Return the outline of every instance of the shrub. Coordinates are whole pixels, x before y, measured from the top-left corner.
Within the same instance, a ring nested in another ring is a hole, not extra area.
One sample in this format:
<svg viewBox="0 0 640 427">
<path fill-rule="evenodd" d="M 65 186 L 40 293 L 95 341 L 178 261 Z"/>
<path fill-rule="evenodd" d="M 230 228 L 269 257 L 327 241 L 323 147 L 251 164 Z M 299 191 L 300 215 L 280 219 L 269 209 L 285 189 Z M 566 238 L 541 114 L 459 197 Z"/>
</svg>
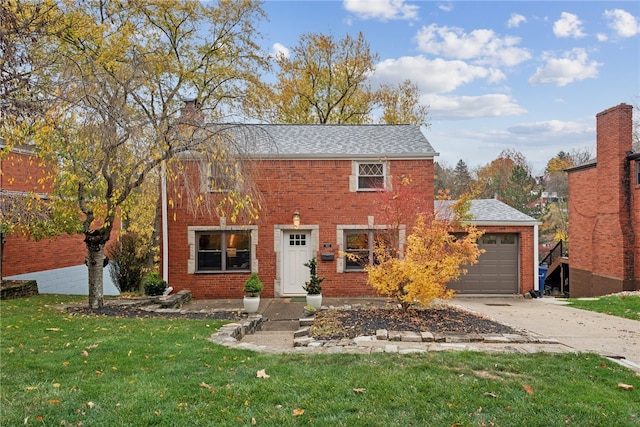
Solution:
<svg viewBox="0 0 640 427">
<path fill-rule="evenodd" d="M 139 235 L 131 232 L 122 235 L 117 243 L 109 249 L 107 255 L 110 259 L 110 274 L 115 285 L 120 292 L 136 292 L 140 290 L 140 286 L 144 273 L 146 264 L 147 252 Z"/>
<path fill-rule="evenodd" d="M 255 297 L 259 296 L 263 289 L 263 284 L 256 273 L 252 273 L 245 283 L 243 289 L 246 295 L 251 297 Z"/>
<path fill-rule="evenodd" d="M 151 296 L 162 295 L 167 287 L 167 282 L 162 279 L 159 273 L 154 271 L 154 272 L 149 273 L 145 281 L 144 286 L 145 294 Z"/>
<path fill-rule="evenodd" d="M 474 265 L 482 252 L 477 245 L 477 239 L 483 234 L 473 226 L 444 220 L 428 219 L 420 214 L 412 233 L 407 238 L 404 257 L 400 258 L 392 255 L 383 245 L 377 245 L 375 249 L 377 264 L 365 266 L 365 270 L 368 274 L 368 283 L 380 293 L 397 299 L 405 311 L 414 303 L 426 305 L 437 298 L 451 298 L 454 292 L 445 286 L 467 272 L 461 265 Z M 457 237 L 452 233 L 457 226 L 466 233 Z"/>
<path fill-rule="evenodd" d="M 313 295 L 317 295 L 321 294 L 322 290 L 321 283 L 324 279 L 324 277 L 317 277 L 317 263 L 316 258 L 313 258 L 303 265 L 308 267 L 310 271 L 310 278 L 309 282 L 306 282 L 303 288 L 307 293 Z"/>
</svg>

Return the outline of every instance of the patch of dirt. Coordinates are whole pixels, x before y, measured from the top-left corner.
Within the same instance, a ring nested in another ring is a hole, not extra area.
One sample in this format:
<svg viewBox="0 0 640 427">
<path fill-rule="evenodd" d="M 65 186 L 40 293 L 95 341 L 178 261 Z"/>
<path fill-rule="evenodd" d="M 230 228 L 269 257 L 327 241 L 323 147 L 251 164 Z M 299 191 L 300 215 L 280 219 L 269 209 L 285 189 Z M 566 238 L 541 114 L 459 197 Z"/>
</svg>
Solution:
<svg viewBox="0 0 640 427">
<path fill-rule="evenodd" d="M 324 310 L 316 314 L 310 332 L 311 337 L 323 340 L 347 338 L 354 338 L 358 336 L 368 336 L 375 335 L 378 329 L 385 329 L 389 331 L 403 331 L 464 334 L 502 334 L 506 333 L 519 334 L 513 328 L 467 311 L 447 306 L 419 308 L 410 308 L 406 313 L 399 309 L 377 308 L 369 308 L 346 310 Z"/>
</svg>

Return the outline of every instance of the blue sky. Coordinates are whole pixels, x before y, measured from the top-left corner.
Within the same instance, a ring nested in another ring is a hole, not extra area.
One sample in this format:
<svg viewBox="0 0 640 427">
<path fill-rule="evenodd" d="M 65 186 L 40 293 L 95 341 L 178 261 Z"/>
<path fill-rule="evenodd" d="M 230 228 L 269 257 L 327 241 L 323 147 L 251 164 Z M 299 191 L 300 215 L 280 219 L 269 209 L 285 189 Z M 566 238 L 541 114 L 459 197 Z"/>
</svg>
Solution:
<svg viewBox="0 0 640 427">
<path fill-rule="evenodd" d="M 561 150 L 595 148 L 595 116 L 598 112 L 621 103 L 640 105 L 640 1 L 496 1 L 454 1 L 450 2 L 389 0 L 338 0 L 332 1 L 267 1 L 262 5 L 270 20 L 260 25 L 263 48 L 273 52 L 285 52 L 298 43 L 300 35 L 308 32 L 332 34 L 339 39 L 362 32 L 380 58 L 370 82 L 375 86 L 381 83 L 399 83 L 409 78 L 420 87 L 422 103 L 429 105 L 431 127 L 423 132 L 440 155 L 436 161 L 453 167 L 461 158 L 472 168 L 489 163 L 504 149 L 514 149 L 523 153 L 536 173 L 541 173 L 549 160 Z"/>
</svg>

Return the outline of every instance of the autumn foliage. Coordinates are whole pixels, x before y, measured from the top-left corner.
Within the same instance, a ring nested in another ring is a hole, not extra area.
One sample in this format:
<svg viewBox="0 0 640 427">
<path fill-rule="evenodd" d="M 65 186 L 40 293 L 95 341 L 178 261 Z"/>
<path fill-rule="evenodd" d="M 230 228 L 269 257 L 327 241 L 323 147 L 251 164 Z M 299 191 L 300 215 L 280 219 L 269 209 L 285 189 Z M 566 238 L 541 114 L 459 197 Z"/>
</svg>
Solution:
<svg viewBox="0 0 640 427">
<path fill-rule="evenodd" d="M 453 291 L 447 288 L 447 284 L 458 279 L 461 274 L 466 274 L 466 270 L 461 266 L 476 264 L 481 251 L 477 245 L 477 240 L 483 233 L 474 226 L 463 222 L 466 215 L 466 198 L 450 205 L 451 210 L 446 213 L 419 213 L 411 233 L 406 237 L 406 243 L 400 250 L 390 247 L 388 238 L 376 240 L 375 255 L 376 263 L 366 266 L 365 270 L 368 274 L 368 283 L 381 294 L 397 299 L 404 310 L 413 304 L 426 305 L 438 298 L 445 299 L 453 297 Z"/>
</svg>

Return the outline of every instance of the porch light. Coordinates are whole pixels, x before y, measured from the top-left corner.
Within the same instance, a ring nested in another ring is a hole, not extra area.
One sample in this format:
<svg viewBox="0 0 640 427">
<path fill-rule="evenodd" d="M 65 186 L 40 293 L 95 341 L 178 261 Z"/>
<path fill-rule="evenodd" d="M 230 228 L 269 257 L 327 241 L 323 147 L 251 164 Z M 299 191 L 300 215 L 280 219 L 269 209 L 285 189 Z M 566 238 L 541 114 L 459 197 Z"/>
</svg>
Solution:
<svg viewBox="0 0 640 427">
<path fill-rule="evenodd" d="M 300 223 L 300 214 L 298 210 L 295 210 L 293 214 L 293 224 L 296 229 L 299 227 Z"/>
</svg>

